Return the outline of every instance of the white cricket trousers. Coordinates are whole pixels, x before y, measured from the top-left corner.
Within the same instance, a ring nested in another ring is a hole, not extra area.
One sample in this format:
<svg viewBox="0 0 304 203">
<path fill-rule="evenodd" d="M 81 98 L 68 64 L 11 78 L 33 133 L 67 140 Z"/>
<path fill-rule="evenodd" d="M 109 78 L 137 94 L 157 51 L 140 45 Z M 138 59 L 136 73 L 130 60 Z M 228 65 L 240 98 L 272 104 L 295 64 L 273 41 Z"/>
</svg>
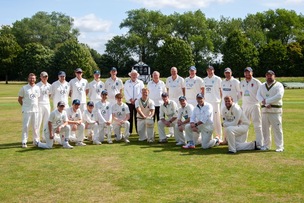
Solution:
<svg viewBox="0 0 304 203">
<path fill-rule="evenodd" d="M 211 139 L 212 137 L 213 129 L 213 125 L 210 125 L 202 124 L 198 126 L 197 125 L 198 130 L 201 134 L 201 145 L 203 149 L 207 149 L 212 147 L 216 144 L 216 140 L 215 139 Z M 189 138 L 189 141 L 194 141 L 194 134 L 189 123 L 185 127 L 186 136 Z"/>
<path fill-rule="evenodd" d="M 39 113 L 38 128 L 39 128 L 38 132 L 40 135 L 40 129 L 42 125 L 42 132 L 41 137 L 43 141 L 45 139 L 44 128 L 47 126 L 49 117 L 50 115 L 50 104 L 40 104 L 39 102 Z"/>
<path fill-rule="evenodd" d="M 107 134 L 107 141 L 111 141 L 111 139 L 113 127 L 112 125 L 107 125 L 106 123 L 102 123 L 98 125 L 99 133 L 98 140 L 95 141 L 98 141 L 103 142 L 104 140 L 105 134 Z M 96 138 L 97 140 L 97 137 Z"/>
<path fill-rule="evenodd" d="M 50 133 L 48 129 L 49 128 L 45 128 L 44 130 L 45 138 L 46 143 L 39 142 L 38 145 L 38 147 L 46 149 L 51 149 L 53 145 L 54 141 L 54 139 L 50 139 Z M 68 142 L 70 133 L 71 133 L 71 130 L 69 125 L 67 125 L 60 129 L 59 135 L 61 139 L 61 143 L 63 143 L 63 145 Z M 53 129 L 54 132 L 57 129 Z"/>
<path fill-rule="evenodd" d="M 126 121 L 122 124 L 117 123 L 119 122 L 113 122 L 113 130 L 117 141 L 122 139 L 121 127 L 122 128 L 124 128 L 123 134 L 125 139 L 128 139 L 130 134 L 129 132 L 130 126 L 130 122 L 128 121 Z"/>
<path fill-rule="evenodd" d="M 99 128 L 97 123 L 93 123 L 91 124 L 86 124 L 85 126 L 86 130 L 87 128 L 88 130 L 93 132 L 92 140 L 97 142 L 98 140 L 99 142 L 99 131 L 98 127 Z"/>
<path fill-rule="evenodd" d="M 162 140 L 167 138 L 165 132 L 165 127 L 167 127 L 160 119 L 158 122 L 158 126 L 159 140 Z M 171 123 L 169 128 L 172 127 L 174 127 L 176 123 L 176 119 L 175 121 Z M 176 133 L 174 132 L 173 132 L 174 134 Z"/>
<path fill-rule="evenodd" d="M 72 136 L 73 135 L 69 136 L 70 141 L 75 142 L 82 142 L 84 139 L 85 128 L 85 124 L 84 123 L 80 123 L 82 124 L 77 125 L 77 128 L 75 133 L 76 137 Z M 70 125 L 71 130 L 72 129 L 72 125 Z"/>
<path fill-rule="evenodd" d="M 139 141 L 143 141 L 148 139 L 149 140 L 154 141 L 154 122 L 153 118 L 147 118 L 145 119 L 137 118 L 137 128 L 139 137 Z"/>
<path fill-rule="evenodd" d="M 232 126 L 224 127 L 224 132 L 226 136 L 228 143 L 228 147 L 229 151 L 234 152 L 236 152 L 242 150 L 252 150 L 256 147 L 255 146 L 254 142 L 244 142 L 244 140 L 247 135 L 249 127 L 248 125 L 240 125 L 236 126 Z"/>
<path fill-rule="evenodd" d="M 282 126 L 282 113 L 262 113 L 262 120 L 263 132 L 264 142 L 264 146 L 270 149 L 271 147 L 271 127 L 274 133 L 274 138 L 277 150 L 278 149 L 284 149 L 283 133 Z"/>
<path fill-rule="evenodd" d="M 24 113 L 23 111 L 23 116 L 22 133 L 22 143 L 25 143 L 26 145 L 28 138 L 29 128 L 30 124 L 32 126 L 33 136 L 33 142 L 36 141 L 38 142 L 40 140 L 39 137 L 38 116 L 38 112 L 34 112 Z"/>
<path fill-rule="evenodd" d="M 262 123 L 260 105 L 258 104 L 252 105 L 243 105 L 242 107 L 245 114 L 249 121 L 253 121 L 252 122 L 254 126 L 254 130 L 256 135 L 256 140 L 257 146 L 263 146 L 263 140 L 262 127 Z M 248 131 L 246 137 L 242 138 L 245 139 L 241 141 L 245 142 L 247 140 L 248 136 Z"/>
<path fill-rule="evenodd" d="M 174 135 L 176 142 L 181 142 L 185 143 L 185 137 L 184 133 L 185 127 L 186 124 L 184 124 L 180 126 L 178 126 L 177 122 L 174 127 Z M 178 129 L 180 128 L 183 130 Z"/>
<path fill-rule="evenodd" d="M 220 102 L 209 102 L 213 107 L 213 121 L 214 131 L 215 135 L 220 137 L 221 140 L 222 138 L 222 132 L 221 119 Z"/>
</svg>

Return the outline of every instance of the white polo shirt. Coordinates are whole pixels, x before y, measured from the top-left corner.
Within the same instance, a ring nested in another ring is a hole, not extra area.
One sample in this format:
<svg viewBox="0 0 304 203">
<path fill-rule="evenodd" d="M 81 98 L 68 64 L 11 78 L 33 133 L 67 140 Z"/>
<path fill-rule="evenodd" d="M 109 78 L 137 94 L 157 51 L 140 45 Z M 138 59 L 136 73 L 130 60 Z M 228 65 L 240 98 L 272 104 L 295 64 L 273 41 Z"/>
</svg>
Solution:
<svg viewBox="0 0 304 203">
<path fill-rule="evenodd" d="M 94 104 L 101 100 L 101 92 L 105 89 L 105 85 L 101 80 L 95 81 L 97 80 L 95 80 L 91 81 L 88 85 L 88 89 L 89 91 L 88 96 L 89 100 L 94 102 Z"/>
<path fill-rule="evenodd" d="M 38 98 L 39 104 L 44 104 L 49 105 L 50 103 L 50 99 L 49 99 L 51 92 L 51 84 L 48 83 L 48 81 L 45 85 L 41 80 L 37 85 L 40 89 L 40 97 Z"/>
<path fill-rule="evenodd" d="M 68 119 L 67 114 L 65 110 L 63 110 L 61 114 L 58 110 L 59 109 L 56 109 L 50 113 L 49 119 L 48 121 L 52 123 L 52 129 L 56 129 L 57 128 L 61 125 L 68 121 Z M 44 126 L 44 127 L 48 132 L 49 130 L 47 126 Z"/>
<path fill-rule="evenodd" d="M 73 111 L 73 107 L 70 107 L 66 109 L 67 114 L 68 118 L 68 120 L 73 121 L 83 120 L 82 119 L 82 114 L 80 108 L 79 108 L 75 111 L 77 112 Z"/>
<path fill-rule="evenodd" d="M 169 98 L 171 99 L 178 100 L 179 97 L 183 95 L 183 93 L 182 89 L 185 88 L 185 81 L 181 76 L 177 75 L 177 77 L 174 81 L 172 77 L 173 76 L 168 77 L 166 80 L 166 88 L 170 89 L 169 90 Z"/>
<path fill-rule="evenodd" d="M 200 121 L 204 124 L 208 124 L 213 125 L 213 108 L 211 104 L 207 102 L 204 102 L 204 105 L 202 106 L 197 105 L 194 109 L 190 118 L 190 122 L 192 122 L 196 123 Z"/>
<path fill-rule="evenodd" d="M 228 110 L 226 106 L 223 107 L 221 111 L 221 113 L 223 120 L 223 127 L 233 126 L 242 125 L 249 125 L 249 121 L 245 115 L 243 111 L 239 105 L 235 103 L 233 103 L 229 110 Z"/>
<path fill-rule="evenodd" d="M 24 113 L 37 112 L 39 111 L 38 104 L 38 99 L 40 96 L 40 88 L 36 85 L 32 86 L 28 84 L 27 84 L 20 89 L 18 96 L 22 97 L 22 112 Z"/>
<path fill-rule="evenodd" d="M 242 106 L 258 105 L 259 103 L 259 102 L 256 97 L 257 93 L 258 90 L 261 84 L 261 82 L 255 78 L 252 78 L 251 80 L 247 82 L 245 79 L 241 81 L 240 86 L 242 94 Z"/>
<path fill-rule="evenodd" d="M 86 79 L 82 78 L 80 80 L 76 77 L 72 79 L 69 82 L 72 93 L 71 96 L 71 100 L 79 99 L 81 104 L 86 103 L 86 90 L 88 87 L 88 81 Z"/>
<path fill-rule="evenodd" d="M 92 112 L 89 112 L 88 109 L 85 109 L 83 115 L 83 123 L 93 124 L 97 122 L 95 121 L 98 121 L 98 118 L 96 113 L 93 109 Z"/>
<path fill-rule="evenodd" d="M 241 90 L 240 88 L 240 84 L 239 80 L 235 79 L 233 76 L 229 79 L 231 80 L 227 80 L 226 78 L 222 80 L 222 100 L 224 100 L 225 96 L 231 96 L 234 102 L 237 103 L 239 98 L 240 98 L 240 94 Z"/>
<path fill-rule="evenodd" d="M 202 92 L 201 89 L 202 88 L 204 87 L 204 82 L 202 78 L 198 76 L 194 76 L 193 78 L 187 77 L 185 80 L 185 95 L 188 101 L 189 100 L 195 100 L 196 102 L 196 96 L 197 94 Z"/>
<path fill-rule="evenodd" d="M 61 101 L 65 102 L 66 106 L 68 105 L 68 97 L 70 89 L 70 87 L 69 83 L 65 81 L 62 83 L 58 80 L 53 83 L 52 82 L 51 89 L 51 96 L 53 100 L 54 108 L 56 108 L 59 101 Z"/>
<path fill-rule="evenodd" d="M 156 84 L 153 80 L 148 82 L 147 87 L 149 90 L 149 98 L 153 100 L 155 106 L 160 106 L 162 102 L 162 99 L 161 94 L 165 92 L 166 92 L 166 86 L 164 82 L 160 80 Z"/>
<path fill-rule="evenodd" d="M 192 113 L 194 108 L 192 104 L 187 103 L 185 107 L 180 107 L 178 110 L 178 114 L 177 119 L 183 121 L 184 121 L 191 117 Z"/>
<path fill-rule="evenodd" d="M 107 79 L 105 83 L 105 89 L 107 90 L 108 94 L 108 99 L 112 101 L 115 101 L 115 95 L 121 92 L 119 91 L 122 90 L 124 86 L 123 87 L 123 83 L 121 79 L 116 77 L 116 78 L 114 81 L 111 77 Z"/>
<path fill-rule="evenodd" d="M 221 100 L 221 96 L 220 92 L 222 79 L 219 77 L 215 75 L 211 76 L 213 77 L 208 77 L 208 76 L 204 78 L 204 93 L 205 101 L 210 102 L 220 102 Z"/>
<path fill-rule="evenodd" d="M 97 114 L 99 121 L 101 121 L 103 123 L 109 121 L 113 120 L 112 119 L 112 112 L 111 105 L 108 101 L 104 102 L 100 101 L 95 104 L 94 110 Z"/>
<path fill-rule="evenodd" d="M 119 119 L 120 120 L 121 120 L 125 119 L 127 114 L 131 114 L 130 113 L 128 106 L 124 103 L 123 103 L 120 105 L 116 103 L 112 105 L 112 114 L 116 116 L 115 117 Z"/>
<path fill-rule="evenodd" d="M 170 119 L 173 117 L 177 117 L 178 108 L 176 102 L 172 101 L 174 100 L 169 100 L 168 104 L 166 106 L 164 103 L 160 106 L 160 110 L 159 115 L 160 119 L 166 118 L 166 117 Z"/>
<path fill-rule="evenodd" d="M 124 85 L 124 96 L 127 103 L 130 103 L 130 99 L 139 99 L 141 96 L 141 91 L 143 87 L 144 89 L 144 84 L 142 80 L 136 79 L 134 82 L 130 79 L 126 81 Z"/>
</svg>

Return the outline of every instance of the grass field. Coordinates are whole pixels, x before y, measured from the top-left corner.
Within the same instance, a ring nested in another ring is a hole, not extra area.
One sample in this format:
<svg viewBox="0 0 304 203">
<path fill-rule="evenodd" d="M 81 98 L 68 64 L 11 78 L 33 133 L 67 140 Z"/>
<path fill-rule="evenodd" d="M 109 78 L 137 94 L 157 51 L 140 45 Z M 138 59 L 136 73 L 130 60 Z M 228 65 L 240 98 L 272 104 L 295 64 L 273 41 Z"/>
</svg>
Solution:
<svg viewBox="0 0 304 203">
<path fill-rule="evenodd" d="M 285 90 L 284 103 L 283 126 L 285 141 L 285 149 L 284 153 L 278 153 L 273 150 L 265 152 L 259 151 L 252 151 L 240 152 L 235 155 L 227 155 L 227 146 L 220 146 L 212 149 L 204 150 L 197 148 L 193 150 L 184 150 L 176 146 L 173 138 L 169 138 L 169 143 L 163 144 L 153 144 L 141 143 L 137 141 L 137 135 L 132 135 L 130 144 L 121 143 L 94 145 L 88 142 L 86 147 L 76 147 L 72 150 L 63 149 L 59 146 L 55 146 L 52 150 L 39 149 L 31 145 L 31 134 L 28 148 L 22 149 L 20 144 L 21 136 L 21 108 L 17 101 L 17 95 L 22 84 L 0 84 L 0 127 L 1 131 L 0 142 L 0 176 L 0 202 L 186 202 L 304 202 L 304 141 L 303 137 L 304 133 L 304 89 L 295 89 Z M 254 133 L 251 126 L 249 140 L 254 140 Z"/>
</svg>

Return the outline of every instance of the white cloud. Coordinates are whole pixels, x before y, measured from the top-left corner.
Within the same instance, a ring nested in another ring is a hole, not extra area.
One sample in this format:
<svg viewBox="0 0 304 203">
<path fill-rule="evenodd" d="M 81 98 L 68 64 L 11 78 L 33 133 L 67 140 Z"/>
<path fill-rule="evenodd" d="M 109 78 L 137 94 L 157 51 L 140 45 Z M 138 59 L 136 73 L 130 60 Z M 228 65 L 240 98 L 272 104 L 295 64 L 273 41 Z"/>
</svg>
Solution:
<svg viewBox="0 0 304 203">
<path fill-rule="evenodd" d="M 112 33 L 94 33 L 82 32 L 78 38 L 79 42 L 89 45 L 90 48 L 94 49 L 101 54 L 103 54 L 105 50 L 105 45 L 108 41 L 109 40 L 113 38 L 116 34 Z"/>
<path fill-rule="evenodd" d="M 160 8 L 169 7 L 178 9 L 182 9 L 201 8 L 205 8 L 209 6 L 211 4 L 217 3 L 219 4 L 223 4 L 228 3 L 234 1 L 232 0 L 188 0 L 132 0 L 140 4 L 143 4 L 144 7 L 151 8 Z"/>
<path fill-rule="evenodd" d="M 304 0 L 283 0 L 279 1 L 270 1 L 264 2 L 261 4 L 267 7 L 274 8 L 287 8 L 293 6 L 303 6 L 304 4 Z"/>
<path fill-rule="evenodd" d="M 95 14 L 89 14 L 82 17 L 76 18 L 78 17 L 74 17 L 74 27 L 79 29 L 81 33 L 82 32 L 108 32 L 112 24 L 112 22 L 98 18 Z"/>
</svg>

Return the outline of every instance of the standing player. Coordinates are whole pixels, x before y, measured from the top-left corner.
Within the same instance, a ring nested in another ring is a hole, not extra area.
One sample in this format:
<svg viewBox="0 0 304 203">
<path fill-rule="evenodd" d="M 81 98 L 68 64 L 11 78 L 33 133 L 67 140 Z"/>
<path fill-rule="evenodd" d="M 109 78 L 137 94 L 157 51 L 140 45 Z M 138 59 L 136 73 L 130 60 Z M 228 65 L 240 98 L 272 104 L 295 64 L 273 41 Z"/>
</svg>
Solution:
<svg viewBox="0 0 304 203">
<path fill-rule="evenodd" d="M 222 126 L 221 128 L 220 106 L 222 94 L 221 85 L 221 78 L 215 75 L 214 72 L 214 67 L 212 66 L 208 66 L 206 72 L 207 70 L 207 77 L 204 78 L 204 94 L 206 102 L 210 103 L 213 107 L 213 115 L 214 131 L 216 135 L 222 139 Z"/>
<path fill-rule="evenodd" d="M 171 76 L 166 79 L 166 86 L 168 94 L 170 99 L 174 101 L 180 106 L 179 101 L 179 97 L 185 95 L 185 82 L 183 78 L 177 74 L 178 72 L 176 67 L 172 67 L 171 70 Z"/>
<path fill-rule="evenodd" d="M 233 154 L 234 154 L 238 151 L 243 150 L 254 150 L 256 145 L 256 142 L 245 142 L 243 137 L 246 137 L 249 127 L 249 121 L 245 115 L 241 108 L 238 104 L 233 102 L 233 100 L 231 96 L 226 96 L 225 98 L 224 96 L 225 105 L 222 109 L 223 125 L 224 132 L 227 138 L 228 144 L 228 153 Z"/>
<path fill-rule="evenodd" d="M 64 110 L 65 106 L 64 102 L 60 101 L 59 103 L 58 101 L 57 109 L 51 112 L 48 122 L 46 126 L 44 126 L 44 130 L 46 143 L 38 142 L 38 147 L 47 149 L 51 149 L 53 145 L 55 136 L 55 134 L 59 134 L 61 141 L 62 144 L 63 142 L 63 148 L 71 149 L 74 147 L 69 144 L 69 136 L 71 131 L 68 122 L 66 111 Z"/>
<path fill-rule="evenodd" d="M 140 99 L 136 100 L 135 105 L 137 112 L 137 123 L 138 129 L 139 141 L 143 141 L 147 140 L 148 144 L 154 142 L 154 122 L 153 118 L 155 109 L 153 100 L 152 100 L 148 98 L 149 92 L 148 88 L 143 88 L 142 91 L 142 96 Z"/>
<path fill-rule="evenodd" d="M 110 71 L 110 78 L 107 79 L 105 83 L 105 89 L 107 90 L 108 94 L 108 99 L 110 103 L 111 104 L 112 104 L 116 103 L 115 96 L 116 94 L 121 93 L 122 93 L 123 89 L 123 83 L 121 79 L 117 77 L 117 69 L 114 67 L 112 67 Z"/>
<path fill-rule="evenodd" d="M 96 70 L 95 72 L 94 70 L 94 80 L 88 84 L 88 98 L 96 104 L 97 102 L 101 100 L 101 92 L 105 89 L 105 85 L 100 79 L 100 71 Z"/>
<path fill-rule="evenodd" d="M 130 79 L 125 82 L 124 87 L 124 94 L 127 106 L 128 106 L 130 113 L 130 117 L 129 121 L 130 125 L 129 133 L 132 134 L 133 126 L 133 119 L 135 122 L 135 128 L 137 133 L 136 113 L 135 102 L 139 99 L 141 95 L 141 91 L 144 86 L 144 83 L 140 80 L 138 79 L 139 75 L 139 74 L 135 69 L 131 69 L 133 70 L 128 74 L 130 77 Z"/>
<path fill-rule="evenodd" d="M 122 101 L 122 94 L 118 93 L 115 97 L 116 97 L 117 103 L 113 104 L 112 107 L 113 128 L 115 134 L 116 140 L 121 140 L 122 138 L 123 137 L 125 142 L 128 143 L 130 142 L 128 138 L 129 138 L 130 133 L 129 132 L 130 124 L 128 120 L 129 120 L 130 116 L 130 112 L 128 106 L 124 103 Z M 124 128 L 124 135 L 122 136 L 121 132 L 121 128 Z"/>
<path fill-rule="evenodd" d="M 231 96 L 234 102 L 234 103 L 238 103 L 239 98 L 241 97 L 240 92 L 241 92 L 239 80 L 235 79 L 232 75 L 232 70 L 229 68 L 225 68 L 224 73 L 225 77 L 226 78 L 222 80 L 222 105 L 220 106 L 224 107 L 225 105 L 225 103 L 224 98 L 227 96 Z"/>
<path fill-rule="evenodd" d="M 38 113 L 39 109 L 38 104 L 38 99 L 40 96 L 40 88 L 35 84 L 36 80 L 36 77 L 34 73 L 30 73 L 28 76 L 28 84 L 22 87 L 19 92 L 18 97 L 18 101 L 19 103 L 22 107 L 23 120 L 22 129 L 22 148 L 26 148 L 27 144 L 29 128 L 30 124 L 32 126 L 33 136 L 33 144 L 36 145 L 39 140 L 39 135 L 38 130 L 39 132 L 38 121 Z"/>
<path fill-rule="evenodd" d="M 89 134 L 88 139 L 93 141 L 93 144 L 100 145 L 101 143 L 99 138 L 98 123 L 98 117 L 95 111 L 94 110 L 94 103 L 93 101 L 89 101 L 88 103 L 87 101 L 87 109 L 84 111 L 83 116 L 83 122 L 85 125 L 85 129 L 87 129 L 89 130 Z"/>
<path fill-rule="evenodd" d="M 37 132 L 40 132 L 41 124 L 43 130 L 45 125 L 47 125 L 50 114 L 50 99 L 51 85 L 47 82 L 48 78 L 48 76 L 47 72 L 43 72 L 45 71 L 41 72 L 40 77 L 41 81 L 36 85 L 40 88 L 40 97 L 38 98 L 39 106 L 39 118 L 38 125 L 39 131 Z M 43 141 L 45 139 L 44 130 L 41 137 Z"/>
<path fill-rule="evenodd" d="M 185 78 L 185 95 L 188 100 L 186 101 L 196 107 L 197 103 L 195 96 L 196 95 L 199 93 L 203 93 L 204 89 L 204 83 L 203 79 L 198 76 L 196 76 L 196 68 L 195 66 L 191 66 L 189 69 L 189 77 Z"/>
<path fill-rule="evenodd" d="M 260 106 L 259 102 L 256 97 L 257 96 L 257 92 L 260 86 L 261 86 L 261 82 L 255 78 L 253 76 L 253 71 L 251 67 L 247 67 L 246 69 L 245 67 L 244 73 L 245 79 L 241 81 L 240 85 L 241 89 L 242 101 L 242 108 L 247 118 L 253 122 L 256 138 L 257 146 L 259 147 L 263 146 L 262 122 L 261 117 L 261 113 Z M 246 138 L 246 140 L 248 136 L 247 134 Z"/>
<path fill-rule="evenodd" d="M 284 94 L 284 89 L 283 85 L 279 82 L 275 80 L 275 74 L 272 70 L 268 70 L 266 74 L 266 82 L 261 85 L 258 91 L 257 95 L 257 99 L 261 102 L 262 106 L 262 125 L 264 141 L 264 145 L 261 150 L 269 150 L 271 146 L 271 135 L 270 126 L 274 132 L 274 138 L 276 146 L 276 152 L 280 152 L 284 151 L 283 131 L 282 128 L 282 107 L 283 103 L 282 99 Z"/>
<path fill-rule="evenodd" d="M 82 113 L 83 113 L 86 108 L 86 96 L 88 92 L 88 81 L 82 77 L 83 72 L 81 68 L 77 68 L 75 71 L 75 73 L 76 77 L 69 81 L 70 87 L 71 88 L 70 91 L 71 100 L 73 101 L 77 98 L 80 102 L 80 109 Z"/>
<path fill-rule="evenodd" d="M 53 108 L 55 109 L 59 101 L 63 101 L 65 104 L 65 108 L 67 108 L 69 107 L 68 102 L 68 98 L 70 90 L 70 86 L 68 82 L 65 80 L 66 74 L 64 71 L 59 71 L 58 76 L 58 80 L 51 84 L 51 96 L 53 100 Z"/>
</svg>

